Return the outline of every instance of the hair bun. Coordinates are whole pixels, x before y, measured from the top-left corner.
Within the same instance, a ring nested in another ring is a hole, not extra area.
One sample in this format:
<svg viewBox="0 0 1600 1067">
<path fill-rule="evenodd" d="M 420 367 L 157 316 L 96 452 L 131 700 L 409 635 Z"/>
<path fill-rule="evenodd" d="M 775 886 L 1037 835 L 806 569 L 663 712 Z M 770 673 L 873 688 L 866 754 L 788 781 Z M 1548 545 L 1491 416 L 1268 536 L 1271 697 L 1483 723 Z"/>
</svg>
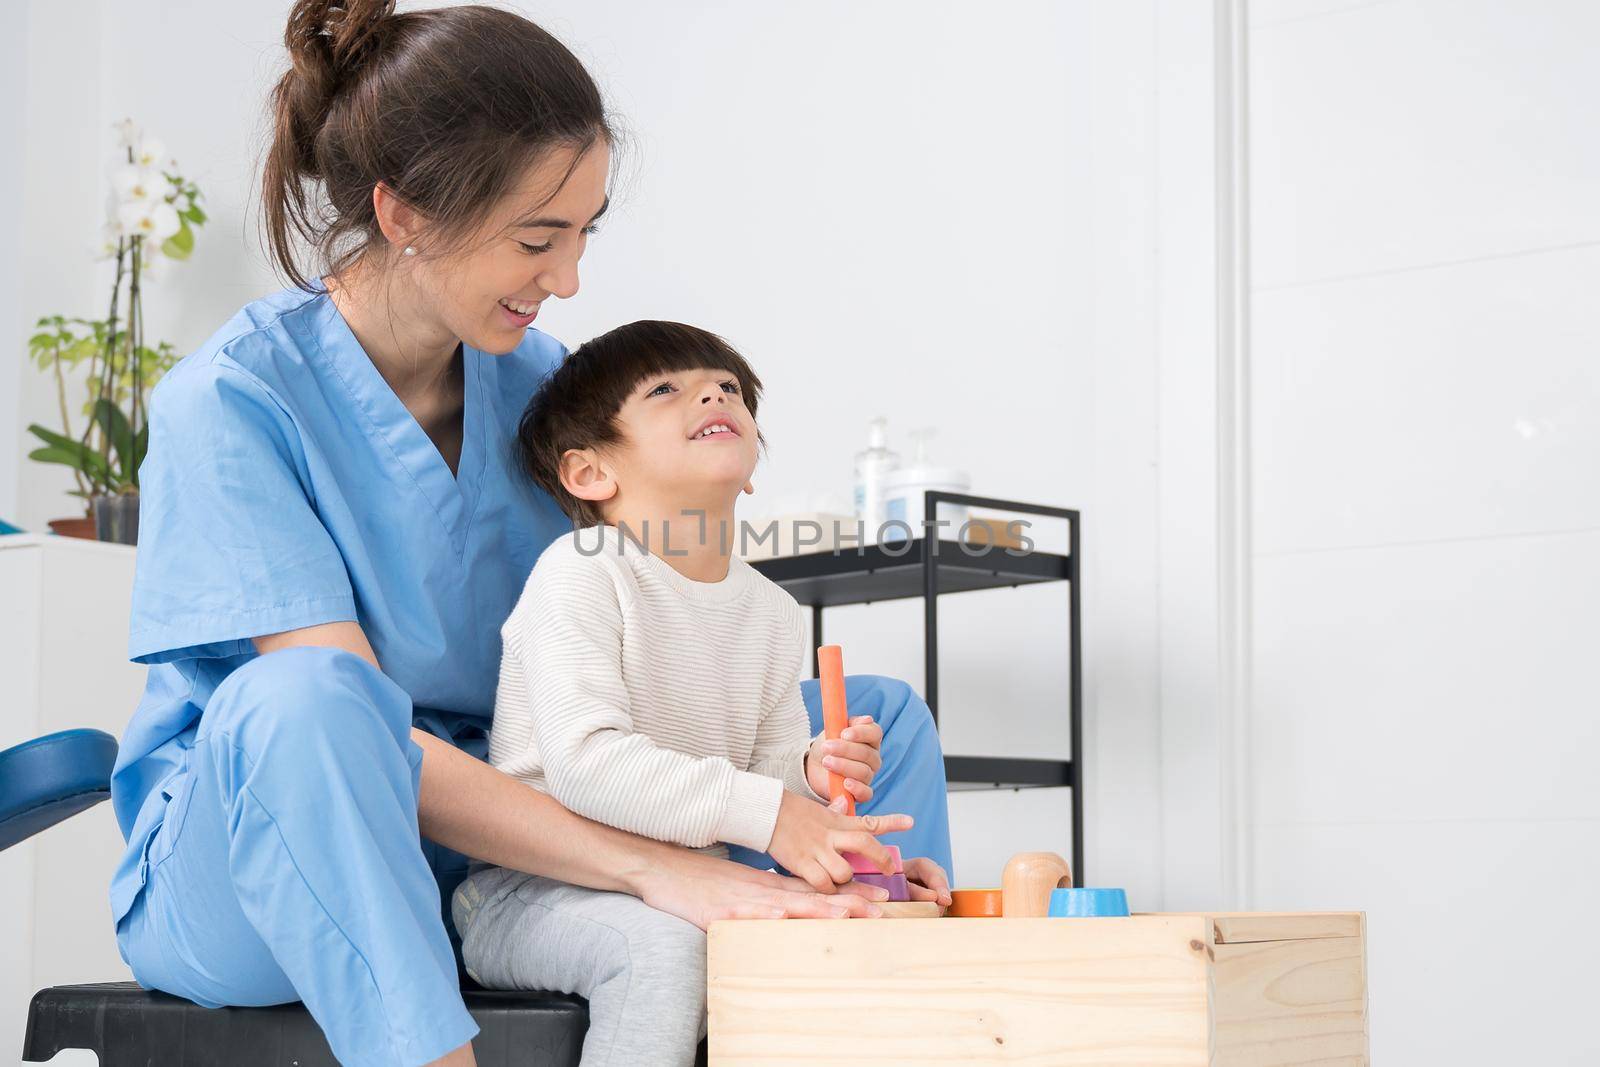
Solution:
<svg viewBox="0 0 1600 1067">
<path fill-rule="evenodd" d="M 288 18 L 285 43 L 296 68 L 313 77 L 321 76 L 335 85 L 352 76 L 381 45 L 386 26 L 394 15 L 395 0 L 297 0 Z"/>
</svg>

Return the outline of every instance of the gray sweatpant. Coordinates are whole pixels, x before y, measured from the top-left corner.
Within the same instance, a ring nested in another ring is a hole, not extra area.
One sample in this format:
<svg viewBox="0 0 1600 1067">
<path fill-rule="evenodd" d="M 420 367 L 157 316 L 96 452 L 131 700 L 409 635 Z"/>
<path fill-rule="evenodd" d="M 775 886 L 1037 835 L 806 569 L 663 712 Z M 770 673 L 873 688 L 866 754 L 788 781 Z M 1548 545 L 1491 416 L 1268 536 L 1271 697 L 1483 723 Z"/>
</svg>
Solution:
<svg viewBox="0 0 1600 1067">
<path fill-rule="evenodd" d="M 691 923 L 657 910 L 629 895 L 592 890 L 503 868 L 491 867 L 476 871 L 455 891 L 451 913 L 463 943 L 464 962 L 469 975 L 485 988 L 559 991 L 584 996 L 589 1000 L 590 1021 L 581 1057 L 584 1067 L 692 1066 L 699 1040 L 705 1035 L 706 941 L 704 933 Z"/>
</svg>

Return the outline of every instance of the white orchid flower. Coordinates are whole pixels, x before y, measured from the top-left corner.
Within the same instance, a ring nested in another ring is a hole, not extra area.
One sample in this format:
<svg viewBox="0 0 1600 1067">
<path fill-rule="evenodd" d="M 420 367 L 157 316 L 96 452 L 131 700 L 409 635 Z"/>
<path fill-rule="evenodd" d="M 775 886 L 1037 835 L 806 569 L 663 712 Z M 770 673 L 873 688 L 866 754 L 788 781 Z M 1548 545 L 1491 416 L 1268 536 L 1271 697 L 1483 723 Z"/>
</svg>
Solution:
<svg viewBox="0 0 1600 1067">
<path fill-rule="evenodd" d="M 120 209 L 121 205 L 150 201 L 164 200 L 169 184 L 158 170 L 132 165 L 124 165 L 114 169 L 111 178 Z"/>
<path fill-rule="evenodd" d="M 166 162 L 165 158 L 166 154 L 164 144 L 157 139 L 146 136 L 141 138 L 134 152 L 134 163 L 140 167 L 153 168 L 158 168 Z"/>
<path fill-rule="evenodd" d="M 117 134 L 118 146 L 127 149 L 133 149 L 140 141 L 140 131 L 131 118 L 125 118 L 113 124 L 113 128 Z"/>
<path fill-rule="evenodd" d="M 119 222 L 124 235 L 149 238 L 151 243 L 156 245 L 177 233 L 180 227 L 180 220 L 175 208 L 163 200 L 150 201 L 132 201 L 124 203 L 119 210 Z"/>
</svg>

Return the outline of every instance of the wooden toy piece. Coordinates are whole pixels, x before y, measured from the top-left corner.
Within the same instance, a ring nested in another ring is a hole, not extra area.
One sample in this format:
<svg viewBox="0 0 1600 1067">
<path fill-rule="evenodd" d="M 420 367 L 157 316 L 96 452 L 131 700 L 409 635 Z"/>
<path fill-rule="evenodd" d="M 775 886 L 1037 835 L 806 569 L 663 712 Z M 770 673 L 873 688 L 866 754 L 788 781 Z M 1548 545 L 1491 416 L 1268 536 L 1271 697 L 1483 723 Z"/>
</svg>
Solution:
<svg viewBox="0 0 1600 1067">
<path fill-rule="evenodd" d="M 1034 918 L 1047 916 L 1051 892 L 1057 888 L 1071 888 L 1072 876 L 1067 862 L 1057 854 L 1049 852 L 1026 852 L 1017 854 L 1007 864 L 1002 874 L 1003 918 Z"/>
<path fill-rule="evenodd" d="M 952 903 L 948 912 L 951 917 L 974 918 L 1002 917 L 1002 891 L 997 888 L 993 889 L 964 889 L 951 891 Z"/>
<path fill-rule="evenodd" d="M 872 861 L 860 854 L 848 852 L 841 854 L 844 859 L 851 863 L 852 869 L 856 874 L 866 874 L 879 875 L 883 874 Z M 889 854 L 893 865 L 890 874 L 896 874 L 903 873 L 904 869 L 902 856 L 898 846 L 886 845 L 885 849 Z"/>
<path fill-rule="evenodd" d="M 911 901 L 909 886 L 905 875 L 901 873 L 886 876 L 878 873 L 860 873 L 855 875 L 855 880 L 864 885 L 870 885 L 885 889 L 889 892 L 889 902 L 898 902 Z"/>
<path fill-rule="evenodd" d="M 891 902 L 877 904 L 884 918 L 909 918 L 926 919 L 939 918 L 944 915 L 944 909 L 933 901 L 909 901 L 905 902 Z"/>
<path fill-rule="evenodd" d="M 839 645 L 823 645 L 817 649 L 817 665 L 826 740 L 838 740 L 848 725 L 848 712 L 842 663 L 842 651 Z M 845 791 L 843 775 L 829 772 L 829 791 L 830 801 L 843 795 L 846 802 L 845 814 L 855 815 L 855 799 Z"/>
<path fill-rule="evenodd" d="M 1048 913 L 1051 918 L 1128 917 L 1130 913 L 1125 891 L 1120 888 L 1059 888 L 1050 893 Z"/>
</svg>

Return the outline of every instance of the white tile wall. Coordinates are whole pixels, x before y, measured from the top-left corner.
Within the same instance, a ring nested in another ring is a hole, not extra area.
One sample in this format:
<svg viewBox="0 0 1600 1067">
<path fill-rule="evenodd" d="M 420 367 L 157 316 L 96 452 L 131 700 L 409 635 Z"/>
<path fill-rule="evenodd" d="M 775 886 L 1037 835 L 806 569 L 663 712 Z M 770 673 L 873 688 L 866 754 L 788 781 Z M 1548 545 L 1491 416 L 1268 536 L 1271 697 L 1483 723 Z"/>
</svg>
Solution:
<svg viewBox="0 0 1600 1067">
<path fill-rule="evenodd" d="M 1579 248 L 1258 293 L 1254 303 L 1255 423 L 1256 548 L 1264 552 L 1541 531 L 1600 528 L 1600 481 L 1593 477 L 1600 450 L 1600 314 L 1600 243 Z"/>
<path fill-rule="evenodd" d="M 1258 558 L 1255 571 L 1256 657 L 1254 749 L 1257 815 L 1266 822 L 1410 819 L 1600 819 L 1600 777 L 1594 770 L 1600 747 L 1600 655 L 1600 537 L 1600 532 L 1466 540 Z M 1599 848 L 1589 862 L 1600 879 Z"/>
<path fill-rule="evenodd" d="M 1600 1056 L 1591 1016 L 1600 938 L 1580 920 L 1600 873 L 1600 779 L 1592 770 L 1600 722 L 1600 382 L 1593 294 L 1600 279 L 1600 141 L 1591 133 L 1590 104 L 1600 90 L 1600 7 L 1577 0 L 1494 2 L 1265 0 L 1255 5 L 1251 64 L 1253 292 L 1254 689 L 1251 721 L 1254 905 L 1262 908 L 1357 907 L 1369 912 L 1371 1044 L 1376 1063 L 1593 1064 Z"/>
<path fill-rule="evenodd" d="M 1248 21 L 1253 30 L 1369 6 L 1395 0 L 1252 0 L 1248 6 Z"/>
<path fill-rule="evenodd" d="M 1392 0 L 1259 27 L 1253 36 L 1251 101 L 1254 275 L 1257 285 L 1271 287 L 1600 239 L 1600 137 L 1593 136 L 1595 42 L 1600 39 L 1600 5 L 1582 0 Z"/>
</svg>

